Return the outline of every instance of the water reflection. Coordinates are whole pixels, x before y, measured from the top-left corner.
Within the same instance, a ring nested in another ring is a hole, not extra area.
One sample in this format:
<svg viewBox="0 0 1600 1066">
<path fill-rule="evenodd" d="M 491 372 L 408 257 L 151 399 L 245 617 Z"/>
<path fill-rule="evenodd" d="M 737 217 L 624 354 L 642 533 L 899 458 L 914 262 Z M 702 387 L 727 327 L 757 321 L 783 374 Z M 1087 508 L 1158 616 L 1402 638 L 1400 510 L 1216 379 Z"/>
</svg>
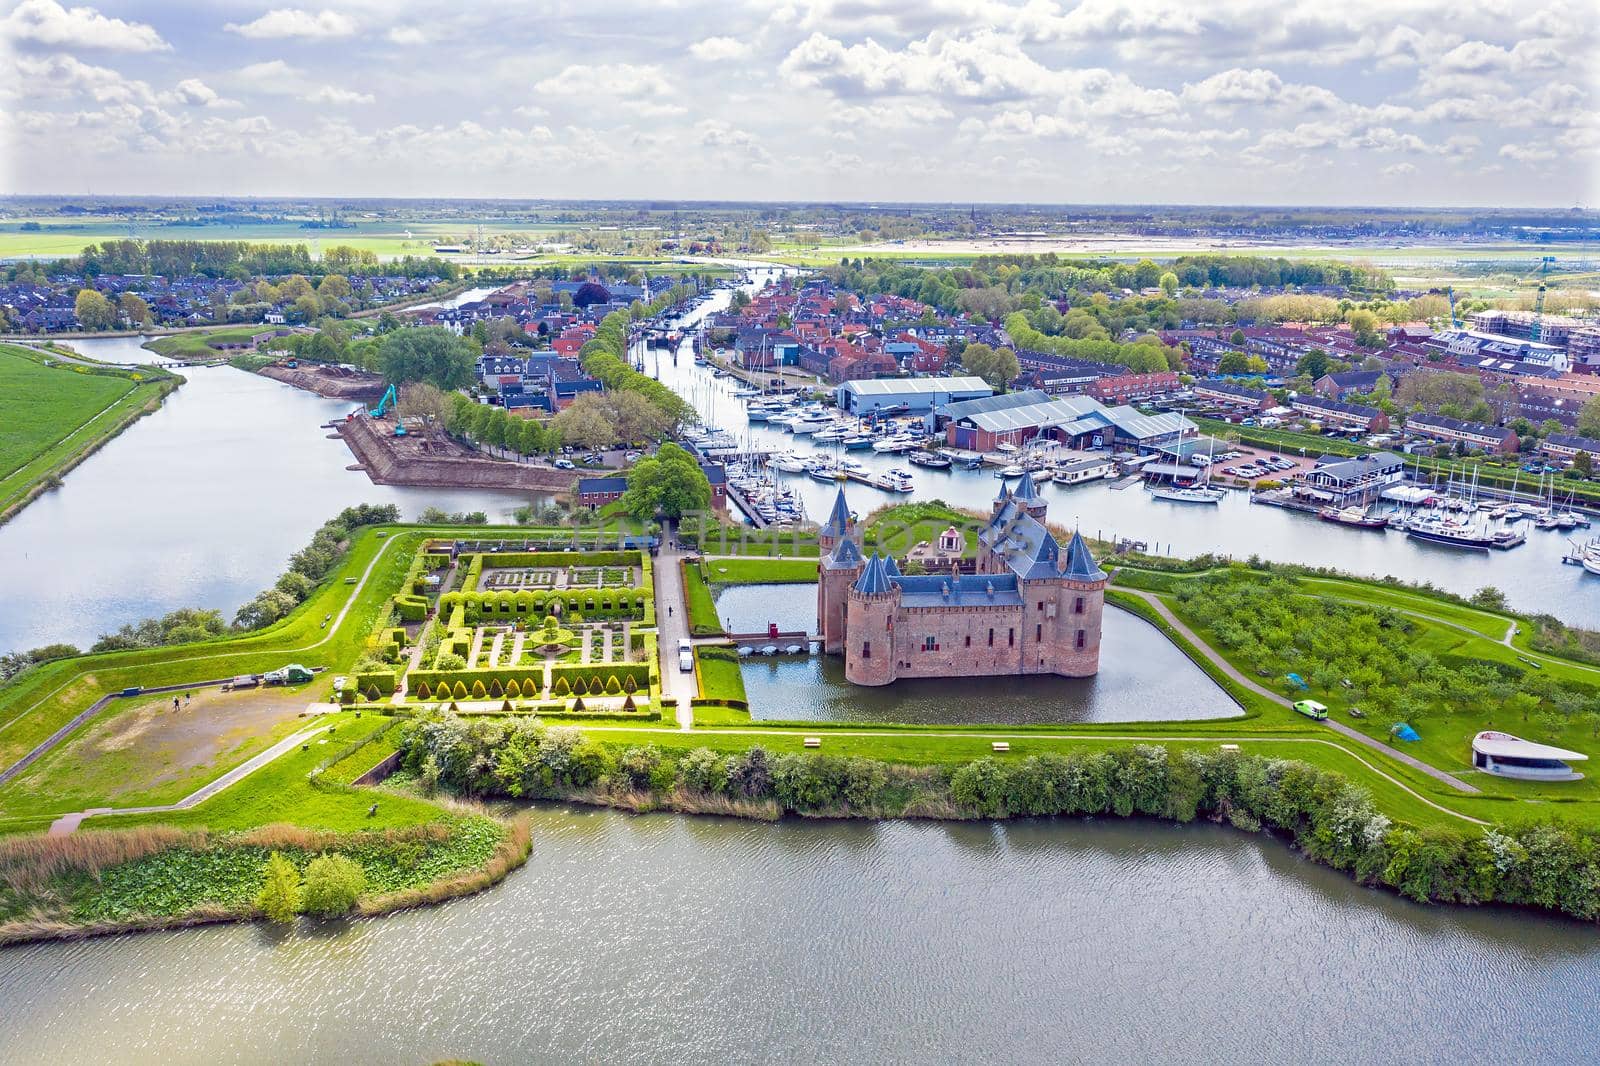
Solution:
<svg viewBox="0 0 1600 1066">
<path fill-rule="evenodd" d="M 951 724 L 983 722 L 1028 723 L 1184 720 L 1242 715 L 1240 708 L 1157 629 L 1141 619 L 1114 608 L 1105 612 L 1101 672 L 1089 679 L 1035 677 L 908 679 L 880 688 L 863 688 L 846 682 L 840 657 L 749 657 L 741 669 L 754 718 L 768 720 L 888 721 Z M 719 592 L 717 604 L 725 625 L 733 632 L 763 632 L 771 622 L 783 631 L 815 630 L 815 588 L 814 584 L 729 586 Z"/>
<path fill-rule="evenodd" d="M 1600 953 L 1592 927 L 1509 911 L 1421 908 L 1297 859 L 1278 842 L 1208 825 L 1070 820 L 985 824 L 783 822 L 778 824 L 539 810 L 532 861 L 497 890 L 448 905 L 273 943 L 245 926 L 11 949 L 0 954 L 0 1062 L 338 1062 L 599 1060 L 962 1061 L 1425 1061 L 1590 1060 L 1600 1051 L 1600 1037 L 1588 1018 Z"/>
</svg>

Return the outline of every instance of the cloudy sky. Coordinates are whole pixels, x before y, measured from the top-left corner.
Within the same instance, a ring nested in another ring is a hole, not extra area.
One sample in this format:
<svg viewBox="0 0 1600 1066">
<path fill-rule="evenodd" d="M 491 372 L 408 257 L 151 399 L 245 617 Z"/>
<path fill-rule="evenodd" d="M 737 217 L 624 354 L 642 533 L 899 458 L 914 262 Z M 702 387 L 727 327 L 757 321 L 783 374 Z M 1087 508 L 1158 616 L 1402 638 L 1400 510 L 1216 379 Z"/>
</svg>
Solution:
<svg viewBox="0 0 1600 1066">
<path fill-rule="evenodd" d="M 0 182 L 4 192 L 1003 201 L 1600 206 L 1600 0 L 753 0 L 499 3 L 375 0 L 310 4 L 0 0 Z"/>
</svg>

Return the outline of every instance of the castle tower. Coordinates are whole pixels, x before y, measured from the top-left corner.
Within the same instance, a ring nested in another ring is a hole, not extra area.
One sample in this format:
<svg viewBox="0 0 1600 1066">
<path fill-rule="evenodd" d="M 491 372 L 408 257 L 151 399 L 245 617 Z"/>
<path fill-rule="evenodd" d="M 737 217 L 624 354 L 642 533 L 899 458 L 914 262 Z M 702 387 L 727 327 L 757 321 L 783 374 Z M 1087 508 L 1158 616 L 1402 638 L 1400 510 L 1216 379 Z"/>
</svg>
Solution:
<svg viewBox="0 0 1600 1066">
<path fill-rule="evenodd" d="M 1006 506 L 1010 502 L 1011 494 L 1003 477 L 999 491 L 993 502 L 992 509 L 992 514 L 997 516 Z"/>
<path fill-rule="evenodd" d="M 842 654 L 845 647 L 846 619 L 846 604 L 848 592 L 861 573 L 866 561 L 860 550 L 855 522 L 851 517 L 841 486 L 828 519 L 818 532 L 819 546 L 822 552 L 819 567 L 817 590 L 817 630 L 825 654 Z"/>
<path fill-rule="evenodd" d="M 1082 678 L 1098 673 L 1105 591 L 1109 577 L 1097 564 L 1080 534 L 1076 532 L 1061 554 L 1059 593 L 1056 602 L 1056 623 L 1052 639 L 1055 673 Z"/>
<path fill-rule="evenodd" d="M 894 620 L 899 607 L 899 589 L 885 560 L 875 553 L 866 562 L 858 578 L 849 590 L 846 607 L 845 677 L 850 683 L 866 686 L 883 686 L 896 680 L 894 637 Z"/>
<path fill-rule="evenodd" d="M 837 542 L 832 552 L 820 559 L 817 589 L 817 632 L 821 638 L 823 653 L 828 654 L 842 654 L 845 648 L 846 630 L 846 606 L 849 590 L 861 574 L 866 561 L 853 538 L 846 537 Z"/>
<path fill-rule="evenodd" d="M 1046 500 L 1039 494 L 1033 473 L 1024 473 L 1011 497 L 1012 501 L 1029 515 L 1042 522 L 1048 505 Z"/>
</svg>

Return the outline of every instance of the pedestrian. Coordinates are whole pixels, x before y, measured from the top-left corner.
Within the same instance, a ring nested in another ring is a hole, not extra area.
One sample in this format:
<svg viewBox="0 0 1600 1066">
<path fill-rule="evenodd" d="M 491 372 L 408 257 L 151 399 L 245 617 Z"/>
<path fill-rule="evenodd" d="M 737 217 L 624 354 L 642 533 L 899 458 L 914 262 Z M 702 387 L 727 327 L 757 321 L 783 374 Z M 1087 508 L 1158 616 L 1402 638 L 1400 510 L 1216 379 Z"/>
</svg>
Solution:
<svg viewBox="0 0 1600 1066">
<path fill-rule="evenodd" d="M 673 608 L 670 604 L 668 610 L 670 618 L 673 614 Z"/>
<path fill-rule="evenodd" d="M 173 699 L 173 709 L 178 710 L 180 706 L 180 700 L 178 696 L 174 694 Z"/>
</svg>

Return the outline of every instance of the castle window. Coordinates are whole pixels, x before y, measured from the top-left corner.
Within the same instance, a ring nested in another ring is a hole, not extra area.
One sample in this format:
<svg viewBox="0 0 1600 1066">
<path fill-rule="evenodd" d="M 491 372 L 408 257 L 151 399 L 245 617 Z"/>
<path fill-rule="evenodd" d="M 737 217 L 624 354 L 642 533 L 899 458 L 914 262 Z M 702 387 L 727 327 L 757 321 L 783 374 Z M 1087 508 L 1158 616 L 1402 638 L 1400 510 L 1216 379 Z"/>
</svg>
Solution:
<svg viewBox="0 0 1600 1066">
<path fill-rule="evenodd" d="M 862 647 L 862 659 L 871 659 L 871 646 L 870 642 L 863 642 Z M 1080 640 L 1082 634 L 1080 630 Z"/>
<path fill-rule="evenodd" d="M 988 645 L 992 647 L 994 645 L 995 631 L 992 627 L 988 632 Z"/>
<path fill-rule="evenodd" d="M 965 638 L 965 647 L 971 647 L 971 637 L 969 633 Z"/>
<path fill-rule="evenodd" d="M 1075 598 L 1074 607 L 1074 614 L 1081 614 L 1085 613 L 1085 598 L 1080 596 Z"/>
<path fill-rule="evenodd" d="M 1042 641 L 1042 624 L 1036 624 L 1036 634 L 1035 638 L 1036 642 Z"/>
<path fill-rule="evenodd" d="M 1043 612 L 1044 606 L 1044 601 L 1037 601 L 1037 609 Z"/>
<path fill-rule="evenodd" d="M 939 647 L 934 636 L 930 635 L 924 637 L 923 650 L 926 652 L 936 651 Z"/>
<path fill-rule="evenodd" d="M 1008 628 L 1008 646 L 1014 646 L 1015 642 L 1015 632 L 1014 628 Z"/>
<path fill-rule="evenodd" d="M 1083 649 L 1086 645 L 1086 630 L 1080 629 L 1076 631 L 1076 640 L 1075 645 L 1077 649 Z"/>
</svg>

